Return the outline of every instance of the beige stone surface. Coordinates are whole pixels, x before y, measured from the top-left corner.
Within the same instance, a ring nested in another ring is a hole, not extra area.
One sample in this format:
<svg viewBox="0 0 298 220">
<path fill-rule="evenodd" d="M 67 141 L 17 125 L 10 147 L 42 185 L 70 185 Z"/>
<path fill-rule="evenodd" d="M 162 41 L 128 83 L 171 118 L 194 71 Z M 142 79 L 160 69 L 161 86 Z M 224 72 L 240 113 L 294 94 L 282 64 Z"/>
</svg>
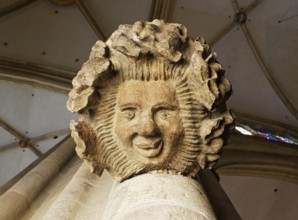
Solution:
<svg viewBox="0 0 298 220">
<path fill-rule="evenodd" d="M 211 52 L 208 46 L 202 38 L 194 40 L 187 36 L 187 29 L 182 25 L 155 20 L 151 22 L 139 21 L 131 25 L 121 25 L 106 42 L 98 41 L 93 47 L 88 61 L 83 64 L 82 68 L 73 80 L 73 88 L 70 92 L 67 104 L 68 110 L 79 113 L 79 120 L 71 122 L 72 135 L 77 145 L 76 150 L 78 154 L 90 167 L 91 171 L 100 175 L 104 167 L 120 181 L 144 173 L 173 173 L 186 176 L 193 176 L 202 168 L 211 168 L 219 157 L 220 152 L 227 139 L 227 134 L 234 119 L 224 104 L 231 94 L 231 86 L 224 74 L 224 70 L 218 62 L 216 53 Z"/>
<path fill-rule="evenodd" d="M 155 20 L 151 22 L 139 21 L 131 25 L 121 25 L 106 42 L 98 41 L 93 47 L 89 58 L 72 82 L 74 88 L 70 91 L 67 107 L 71 112 L 78 112 L 79 120 L 71 122 L 72 136 L 75 140 L 77 153 L 91 169 L 92 172 L 101 177 L 104 168 L 120 182 L 113 191 L 108 202 L 103 219 L 216 219 L 200 184 L 192 179 L 200 169 L 211 168 L 219 158 L 220 151 L 227 140 L 228 134 L 234 120 L 225 103 L 232 91 L 230 83 L 225 77 L 223 69 L 216 59 L 217 55 L 211 51 L 203 38 L 191 39 L 187 34 L 187 29 L 182 25 Z M 79 198 L 83 201 L 90 199 L 87 195 L 94 190 L 97 181 L 85 173 L 85 168 L 81 167 L 60 197 L 47 214 L 45 219 L 66 219 L 72 215 L 77 217 L 79 208 L 84 204 L 72 198 Z M 92 214 L 88 217 L 100 219 L 100 214 L 96 215 Z"/>
<path fill-rule="evenodd" d="M 95 219 L 95 217 L 101 217 L 112 186 L 115 180 L 110 176 L 108 172 L 104 172 L 100 178 L 90 172 L 90 171 L 82 162 L 78 157 L 74 157 L 49 184 L 36 199 L 31 205 L 30 209 L 28 209 L 20 219 L 25 220 L 55 219 L 59 220 L 64 219 L 78 220 L 85 219 Z"/>
<path fill-rule="evenodd" d="M 113 180 L 109 174 L 105 173 L 101 178 L 91 173 L 87 167 L 82 164 L 73 177 L 66 186 L 64 190 L 60 194 L 42 219 L 47 220 L 56 220 L 67 219 L 71 220 L 76 219 L 76 220 L 87 219 L 94 219 L 101 216 L 106 204 L 106 201 L 109 194 L 110 188 L 113 184 Z"/>
<path fill-rule="evenodd" d="M 72 178 L 79 168 L 81 166 L 82 162 L 75 154 L 74 156 L 60 171 L 55 177 L 50 180 L 46 188 L 44 188 L 42 192 L 33 202 L 30 207 L 24 214 L 21 219 L 24 220 L 38 220 L 42 219 L 45 214 L 50 208 L 57 199 L 62 191 L 64 190 L 68 183 Z"/>
<path fill-rule="evenodd" d="M 51 180 L 53 178 L 57 175 L 59 171 L 67 162 L 74 154 L 74 143 L 72 139 L 68 138 L 64 143 L 51 154 L 29 172 L 19 181 L 14 185 L 0 197 L 0 219 L 11 220 L 20 218 L 21 214 L 28 210 L 30 206 L 43 190 Z"/>
<path fill-rule="evenodd" d="M 151 219 L 162 220 L 208 220 L 215 219 L 212 208 L 207 199 L 204 191 L 201 185 L 196 181 L 190 178 L 178 175 L 160 174 L 144 174 L 125 181 L 117 185 L 112 191 L 104 214 L 102 220 L 147 220 Z"/>
</svg>

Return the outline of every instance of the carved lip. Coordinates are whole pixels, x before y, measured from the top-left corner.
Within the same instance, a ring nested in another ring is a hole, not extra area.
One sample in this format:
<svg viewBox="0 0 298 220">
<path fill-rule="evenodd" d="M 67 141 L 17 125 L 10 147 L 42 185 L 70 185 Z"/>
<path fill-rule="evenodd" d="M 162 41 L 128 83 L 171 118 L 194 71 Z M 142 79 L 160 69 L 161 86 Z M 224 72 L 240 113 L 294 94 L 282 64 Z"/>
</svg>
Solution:
<svg viewBox="0 0 298 220">
<path fill-rule="evenodd" d="M 159 138 L 158 140 L 152 140 L 144 139 L 141 141 L 135 141 L 133 144 L 133 149 L 137 151 L 140 154 L 145 157 L 152 158 L 150 157 L 155 157 L 159 155 L 162 149 L 163 145 L 162 139 Z"/>
</svg>

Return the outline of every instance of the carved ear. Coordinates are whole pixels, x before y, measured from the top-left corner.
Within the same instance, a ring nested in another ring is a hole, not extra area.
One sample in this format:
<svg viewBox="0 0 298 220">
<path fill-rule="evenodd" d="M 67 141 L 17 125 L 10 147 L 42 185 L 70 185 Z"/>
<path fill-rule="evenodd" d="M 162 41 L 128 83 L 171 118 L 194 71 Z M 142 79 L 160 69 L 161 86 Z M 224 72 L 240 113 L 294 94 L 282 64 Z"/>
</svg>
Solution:
<svg viewBox="0 0 298 220">
<path fill-rule="evenodd" d="M 92 152 L 96 151 L 96 136 L 92 129 L 86 124 L 83 122 L 79 122 L 72 120 L 70 123 L 71 132 L 71 136 L 72 136 L 77 146 L 76 147 L 76 151 L 78 155 L 82 160 L 83 158 L 85 163 L 91 170 L 91 172 L 96 174 L 99 176 L 101 175 L 104 169 L 104 166 L 103 166 L 97 161 L 92 157 L 89 155 L 95 154 Z"/>
<path fill-rule="evenodd" d="M 234 121 L 233 117 L 229 111 L 225 111 L 225 112 L 219 115 L 219 117 L 210 119 L 206 119 L 201 122 L 200 128 L 199 132 L 202 139 L 202 147 L 200 155 L 198 155 L 197 160 L 201 168 L 212 168 L 220 157 L 221 150 L 226 141 L 226 133 L 229 129 L 228 127 L 232 125 Z"/>
<path fill-rule="evenodd" d="M 94 132 L 92 130 L 87 124 L 83 122 L 79 122 L 72 120 L 70 124 L 71 132 L 71 134 L 75 141 L 77 145 L 76 151 L 78 152 L 79 156 L 84 158 L 88 156 L 89 154 L 95 150 L 96 146 L 96 136 Z"/>
</svg>

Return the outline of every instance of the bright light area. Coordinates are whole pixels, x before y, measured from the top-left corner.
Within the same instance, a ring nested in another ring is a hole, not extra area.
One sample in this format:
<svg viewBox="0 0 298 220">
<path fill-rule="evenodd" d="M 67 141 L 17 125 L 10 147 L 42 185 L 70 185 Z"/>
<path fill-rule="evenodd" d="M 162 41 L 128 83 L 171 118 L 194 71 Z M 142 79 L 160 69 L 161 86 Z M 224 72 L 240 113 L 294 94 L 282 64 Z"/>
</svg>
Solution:
<svg viewBox="0 0 298 220">
<path fill-rule="evenodd" d="M 235 129 L 241 133 L 241 134 L 246 135 L 252 136 L 253 134 L 249 131 L 239 126 L 235 126 Z"/>
</svg>

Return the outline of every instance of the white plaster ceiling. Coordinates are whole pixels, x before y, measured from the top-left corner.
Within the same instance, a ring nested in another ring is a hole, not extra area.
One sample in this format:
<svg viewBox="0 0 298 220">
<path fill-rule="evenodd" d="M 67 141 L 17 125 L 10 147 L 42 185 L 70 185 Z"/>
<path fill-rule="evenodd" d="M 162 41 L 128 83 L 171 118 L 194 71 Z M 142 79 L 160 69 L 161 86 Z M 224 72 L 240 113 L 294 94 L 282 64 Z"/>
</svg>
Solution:
<svg viewBox="0 0 298 220">
<path fill-rule="evenodd" d="M 234 15 L 233 2 L 238 2 L 239 8 L 245 10 L 251 3 L 256 2 L 256 7 L 247 14 L 247 18 L 246 25 L 259 52 L 272 77 L 285 96 L 294 107 L 297 113 L 298 104 L 298 91 L 297 86 L 298 82 L 297 73 L 298 65 L 295 54 L 298 49 L 297 26 L 298 28 L 298 3 L 294 1 L 210 1 L 191 1 L 186 0 L 177 2 L 173 21 L 182 23 L 187 27 L 191 36 L 203 36 L 207 42 L 212 42 L 221 31 L 231 23 L 233 23 Z M 290 124 L 297 127 L 298 123 L 297 119 L 288 109 L 282 101 L 266 77 L 260 66 L 247 41 L 244 33 L 239 25 L 233 25 L 235 26 L 214 43 L 212 49 L 217 52 L 219 61 L 221 62 L 226 70 L 227 74 L 233 85 L 234 93 L 229 104 L 235 110 Z"/>
<path fill-rule="evenodd" d="M 68 132 L 69 121 L 76 116 L 71 114 L 65 109 L 65 103 L 67 99 L 66 95 L 27 85 L 14 84 L 9 82 L 0 81 L 0 101 L 1 105 L 0 112 L 0 119 L 6 123 L 24 137 L 31 139 L 31 143 L 43 154 L 53 147 L 57 143 L 63 139 Z M 12 178 L 38 158 L 41 155 L 37 155 L 28 148 L 22 148 L 19 143 L 20 139 L 11 134 L 0 126 L 0 185 L 2 185 Z M 49 138 L 43 137 L 46 134 L 50 134 Z M 62 131 L 55 134 L 52 133 L 58 131 Z"/>
<path fill-rule="evenodd" d="M 22 81 L 29 72 L 26 66 L 33 66 L 37 71 L 41 66 L 51 70 L 62 70 L 53 75 L 53 80 L 62 78 L 64 71 L 74 75 L 87 59 L 91 48 L 95 41 L 109 36 L 120 24 L 133 22 L 139 20 L 148 20 L 152 14 L 151 5 L 157 0 L 75 0 L 73 4 L 63 6 L 56 4 L 49 0 L 0 0 L 0 118 L 25 136 L 31 138 L 63 129 L 68 128 L 69 121 L 73 116 L 67 113 L 65 106 L 67 95 L 36 87 L 38 79 L 26 80 L 29 86 L 14 84 L 9 81 Z M 297 118 L 298 100 L 298 64 L 296 56 L 298 49 L 298 2 L 294 0 L 220 0 L 168 0 L 172 3 L 173 8 L 170 21 L 180 23 L 186 26 L 191 37 L 203 36 L 212 46 L 212 50 L 217 52 L 219 61 L 223 64 L 227 75 L 233 85 L 234 94 L 227 105 L 236 111 L 259 118 L 272 120 L 289 129 L 294 128 L 293 132 L 297 132 L 298 122 Z M 19 146 L 0 152 L 0 186 L 35 160 L 37 156 L 28 149 L 24 149 Z M 15 143 L 19 140 L 0 127 L 0 147 Z M 64 136 L 59 134 L 57 139 L 43 140 L 35 145 L 43 154 Z M 244 27 L 234 21 L 236 7 L 241 11 L 247 12 L 247 19 Z M 10 6 L 22 2 L 28 3 L 23 7 L 6 14 Z M 17 65 L 22 75 L 15 80 L 6 76 L 12 74 Z M 82 12 L 81 4 L 86 11 L 91 23 Z M 46 81 L 49 76 L 41 74 L 41 79 Z M 249 36 L 244 32 L 249 31 Z"/>
<path fill-rule="evenodd" d="M 48 1 L 35 1 L 26 7 L 13 13 L 3 16 L 0 20 L 1 30 L 0 39 L 1 45 L 0 56 L 34 62 L 72 70 L 77 70 L 87 58 L 91 47 L 97 39 L 96 36 L 77 8 L 73 5 L 65 7 L 59 7 Z M 6 42 L 7 46 L 4 45 Z"/>
<path fill-rule="evenodd" d="M 250 177 L 244 176 L 240 177 L 230 176 L 222 176 L 220 181 L 222 186 L 236 208 L 243 220 L 280 220 L 282 219 L 293 220 L 297 219 L 298 211 L 297 207 L 298 205 L 298 185 L 293 183 L 286 182 L 279 180 L 275 180 L 256 177 Z"/>
</svg>

